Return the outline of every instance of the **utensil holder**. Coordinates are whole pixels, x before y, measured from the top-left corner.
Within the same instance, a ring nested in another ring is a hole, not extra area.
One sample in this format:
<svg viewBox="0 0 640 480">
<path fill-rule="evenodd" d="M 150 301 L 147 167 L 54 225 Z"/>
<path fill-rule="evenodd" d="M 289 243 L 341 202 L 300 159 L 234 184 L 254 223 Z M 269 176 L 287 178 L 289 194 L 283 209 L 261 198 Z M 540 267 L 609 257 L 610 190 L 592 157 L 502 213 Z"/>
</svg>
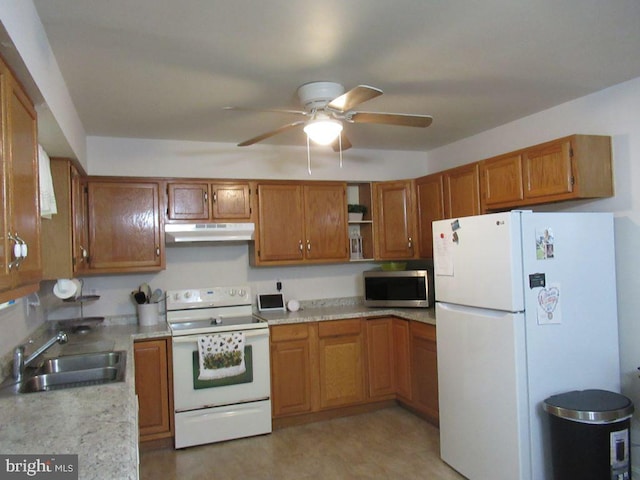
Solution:
<svg viewBox="0 0 640 480">
<path fill-rule="evenodd" d="M 158 324 L 159 320 L 159 303 L 149 303 L 147 304 L 138 304 L 137 306 L 138 322 L 140 326 L 149 326 Z"/>
</svg>

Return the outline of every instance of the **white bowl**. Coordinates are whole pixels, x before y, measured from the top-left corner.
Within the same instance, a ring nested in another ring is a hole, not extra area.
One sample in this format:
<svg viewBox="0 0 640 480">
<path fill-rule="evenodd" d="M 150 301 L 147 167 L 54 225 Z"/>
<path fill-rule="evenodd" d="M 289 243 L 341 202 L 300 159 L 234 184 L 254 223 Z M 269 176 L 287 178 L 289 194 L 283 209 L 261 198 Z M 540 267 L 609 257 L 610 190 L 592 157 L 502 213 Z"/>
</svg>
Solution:
<svg viewBox="0 0 640 480">
<path fill-rule="evenodd" d="M 76 285 L 72 280 L 68 279 L 59 279 L 56 283 L 53 288 L 53 292 L 55 296 L 61 299 L 67 299 L 73 297 L 76 293 L 77 290 Z"/>
</svg>

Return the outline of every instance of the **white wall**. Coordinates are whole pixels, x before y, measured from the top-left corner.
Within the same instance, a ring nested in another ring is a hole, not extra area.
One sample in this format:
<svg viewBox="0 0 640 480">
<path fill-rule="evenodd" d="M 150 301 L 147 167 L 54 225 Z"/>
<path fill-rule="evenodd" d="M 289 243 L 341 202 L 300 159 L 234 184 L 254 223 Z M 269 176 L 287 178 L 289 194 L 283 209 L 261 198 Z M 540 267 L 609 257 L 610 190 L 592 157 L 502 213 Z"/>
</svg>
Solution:
<svg viewBox="0 0 640 480">
<path fill-rule="evenodd" d="M 505 125 L 453 144 L 428 152 L 427 157 L 430 172 L 441 170 L 454 164 L 463 164 L 574 133 L 611 135 L 613 140 L 615 183 L 615 196 L 608 199 L 559 204 L 545 207 L 544 210 L 589 211 L 612 211 L 615 215 L 618 309 L 623 393 L 631 398 L 640 411 L 640 381 L 637 368 L 640 364 L 640 143 L 640 78 L 633 80 Z M 640 473 L 640 451 L 636 448 L 633 452 L 636 474 Z M 640 442 L 640 430 L 636 414 L 633 436 L 636 442 Z M 594 278 L 585 280 L 599 281 L 595 271 Z"/>
<path fill-rule="evenodd" d="M 307 174 L 307 150 L 303 147 L 280 147 L 265 145 L 255 145 L 248 147 L 238 147 L 234 144 L 96 137 L 89 137 L 87 141 L 88 157 L 88 174 L 93 175 L 153 176 L 180 177 L 274 179 L 345 180 L 383 180 L 393 178 L 412 178 L 423 174 L 426 168 L 424 152 L 383 151 L 351 148 L 343 153 L 343 164 L 341 169 L 339 155 L 327 147 L 312 147 L 310 151 L 312 175 Z"/>
</svg>

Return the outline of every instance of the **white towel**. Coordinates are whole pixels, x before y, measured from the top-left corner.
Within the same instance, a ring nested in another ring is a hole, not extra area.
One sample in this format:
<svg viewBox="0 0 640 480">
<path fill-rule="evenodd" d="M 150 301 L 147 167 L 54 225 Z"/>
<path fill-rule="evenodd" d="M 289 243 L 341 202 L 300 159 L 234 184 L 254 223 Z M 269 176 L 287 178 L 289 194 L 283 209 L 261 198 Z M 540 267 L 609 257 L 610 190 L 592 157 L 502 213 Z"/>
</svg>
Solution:
<svg viewBox="0 0 640 480">
<path fill-rule="evenodd" d="M 218 334 L 199 336 L 197 340 L 198 344 L 199 362 L 199 380 L 211 380 L 229 377 L 239 375 L 246 371 L 244 356 L 245 337 L 243 332 L 236 332 L 225 334 Z"/>
<path fill-rule="evenodd" d="M 39 182 L 41 213 L 42 217 L 50 219 L 52 215 L 57 214 L 57 207 L 51 173 L 49 157 L 41 145 L 38 145 Z"/>
</svg>

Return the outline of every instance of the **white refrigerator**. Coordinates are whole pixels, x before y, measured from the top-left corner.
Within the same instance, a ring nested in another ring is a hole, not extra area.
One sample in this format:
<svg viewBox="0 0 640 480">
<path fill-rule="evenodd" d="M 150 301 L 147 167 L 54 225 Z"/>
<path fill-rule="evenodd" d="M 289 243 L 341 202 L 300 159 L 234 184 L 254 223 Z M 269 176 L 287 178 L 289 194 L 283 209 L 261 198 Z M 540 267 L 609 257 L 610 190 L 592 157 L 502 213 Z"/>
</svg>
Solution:
<svg viewBox="0 0 640 480">
<path fill-rule="evenodd" d="M 619 392 L 620 382 L 613 217 L 610 213 L 534 213 L 526 210 L 500 213 L 433 222 L 441 459 L 471 480 L 551 480 L 548 420 L 541 404 L 549 396 L 569 391 L 595 388 Z"/>
</svg>

